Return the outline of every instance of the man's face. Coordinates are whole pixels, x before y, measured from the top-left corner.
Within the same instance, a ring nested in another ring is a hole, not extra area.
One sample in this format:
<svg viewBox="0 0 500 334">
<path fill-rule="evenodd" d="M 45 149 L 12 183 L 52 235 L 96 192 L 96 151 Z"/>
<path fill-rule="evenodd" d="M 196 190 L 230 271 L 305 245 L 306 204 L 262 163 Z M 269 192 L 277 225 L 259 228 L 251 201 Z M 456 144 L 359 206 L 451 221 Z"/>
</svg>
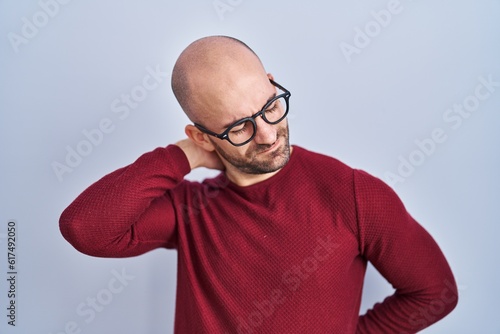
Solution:
<svg viewBox="0 0 500 334">
<path fill-rule="evenodd" d="M 274 172 L 280 169 L 288 162 L 290 155 L 289 132 L 288 123 L 286 118 L 279 123 L 274 125 L 266 123 L 263 118 L 259 116 L 255 120 L 257 126 L 255 136 L 250 142 L 242 146 L 235 146 L 226 140 L 221 140 L 210 136 L 210 140 L 221 158 L 240 172 L 248 174 L 262 174 Z M 259 86 L 254 84 L 250 87 L 258 87 L 258 89 L 253 89 L 253 95 L 245 94 L 245 97 L 236 98 L 225 106 L 232 106 L 226 109 L 224 118 L 230 121 L 237 120 L 251 116 L 261 109 L 269 100 L 277 94 L 276 88 L 267 80 L 258 80 Z M 227 110 L 233 111 L 232 113 Z"/>
<path fill-rule="evenodd" d="M 282 168 L 288 161 L 290 156 L 289 133 L 288 123 L 286 119 L 278 124 L 269 126 L 275 127 L 276 141 L 271 144 L 258 144 L 253 140 L 242 147 L 236 147 L 225 141 L 223 142 L 217 139 L 211 139 L 212 142 L 220 156 L 242 173 L 251 174 L 262 174 L 274 172 Z M 259 125 L 256 130 L 259 131 Z"/>
</svg>

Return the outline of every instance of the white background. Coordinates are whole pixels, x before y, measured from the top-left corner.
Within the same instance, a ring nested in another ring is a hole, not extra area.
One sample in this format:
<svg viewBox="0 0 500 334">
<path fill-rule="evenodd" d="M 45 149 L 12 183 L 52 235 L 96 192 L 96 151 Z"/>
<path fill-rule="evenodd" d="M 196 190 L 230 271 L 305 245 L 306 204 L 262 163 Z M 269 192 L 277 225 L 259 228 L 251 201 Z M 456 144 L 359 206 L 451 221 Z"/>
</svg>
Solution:
<svg viewBox="0 0 500 334">
<path fill-rule="evenodd" d="M 156 250 L 140 257 L 124 259 L 98 259 L 79 254 L 60 236 L 58 220 L 62 210 L 86 187 L 105 174 L 133 161 L 142 153 L 181 139 L 187 121 L 170 90 L 170 73 L 177 56 L 194 39 L 213 34 L 230 35 L 242 39 L 259 54 L 267 70 L 275 75 L 276 81 L 291 91 L 290 129 L 292 143 L 335 157 L 352 166 L 365 170 L 389 182 L 387 173 L 398 175 L 402 159 L 415 161 L 413 169 L 404 171 L 404 182 L 391 183 L 414 217 L 434 236 L 448 259 L 459 284 L 460 300 L 454 312 L 424 333 L 500 333 L 498 318 L 500 287 L 498 228 L 500 149 L 500 88 L 497 84 L 483 101 L 474 97 L 481 77 L 500 83 L 500 1 L 349 1 L 269 1 L 221 0 L 227 11 L 216 10 L 213 0 L 168 1 L 72 1 L 53 8 L 49 17 L 37 1 L 0 0 L 0 333 L 66 333 L 115 333 L 172 333 L 176 276 L 176 251 Z M 16 328 L 7 325 L 6 230 L 10 218 L 18 222 L 17 254 L 18 284 Z M 150 68 L 169 73 L 128 115 L 113 112 L 112 101 L 139 89 Z M 53 165 L 66 165 L 67 148 L 74 149 L 86 139 L 82 131 L 95 129 L 107 118 L 113 129 L 87 151 L 87 155 L 58 177 Z M 391 288 L 371 267 L 367 274 L 361 313 L 392 292 Z M 445 118 L 451 107 L 467 102 L 473 111 L 460 124 Z M 110 294 L 108 285 L 113 279 L 113 269 L 133 277 L 119 293 Z M 427 154 L 420 153 L 416 142 L 430 138 L 435 128 L 442 131 L 441 142 L 428 146 Z M 77 310 L 89 310 L 88 297 L 106 300 L 93 319 Z M 382 26 L 374 16 L 390 6 L 397 8 Z M 357 53 L 343 54 L 341 46 L 357 46 Z M 371 37 L 364 42 L 358 31 L 367 29 Z M 201 170 L 190 177 L 198 179 L 211 174 Z M 35 30 L 26 26 L 36 23 Z"/>
</svg>

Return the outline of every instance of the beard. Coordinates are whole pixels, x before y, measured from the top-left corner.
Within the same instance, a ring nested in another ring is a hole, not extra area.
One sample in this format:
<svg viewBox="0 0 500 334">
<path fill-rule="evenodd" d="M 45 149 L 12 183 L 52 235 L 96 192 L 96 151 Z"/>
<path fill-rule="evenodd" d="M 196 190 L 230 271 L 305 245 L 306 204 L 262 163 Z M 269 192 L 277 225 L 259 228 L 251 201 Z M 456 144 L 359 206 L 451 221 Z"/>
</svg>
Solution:
<svg viewBox="0 0 500 334">
<path fill-rule="evenodd" d="M 289 132 L 288 123 L 278 130 L 276 141 L 283 141 L 283 144 L 275 149 L 271 152 L 261 155 L 259 154 L 270 148 L 273 144 L 269 145 L 255 144 L 253 141 L 249 143 L 254 147 L 248 149 L 243 158 L 242 157 L 223 150 L 222 148 L 213 141 L 212 142 L 217 152 L 229 163 L 241 172 L 248 174 L 264 174 L 274 172 L 284 167 L 289 160 L 290 155 Z"/>
</svg>

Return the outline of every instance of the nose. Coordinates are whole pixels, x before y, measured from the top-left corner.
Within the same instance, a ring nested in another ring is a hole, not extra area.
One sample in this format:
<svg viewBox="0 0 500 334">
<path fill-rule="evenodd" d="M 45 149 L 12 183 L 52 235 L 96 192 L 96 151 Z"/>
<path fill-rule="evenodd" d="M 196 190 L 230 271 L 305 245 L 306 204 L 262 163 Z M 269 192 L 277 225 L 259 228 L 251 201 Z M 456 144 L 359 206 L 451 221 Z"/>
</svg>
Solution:
<svg viewBox="0 0 500 334">
<path fill-rule="evenodd" d="M 276 125 L 268 124 L 270 123 L 265 122 L 261 116 L 260 116 L 255 119 L 257 127 L 255 135 L 254 140 L 257 144 L 266 145 L 270 145 L 274 144 L 277 138 L 277 130 Z"/>
</svg>

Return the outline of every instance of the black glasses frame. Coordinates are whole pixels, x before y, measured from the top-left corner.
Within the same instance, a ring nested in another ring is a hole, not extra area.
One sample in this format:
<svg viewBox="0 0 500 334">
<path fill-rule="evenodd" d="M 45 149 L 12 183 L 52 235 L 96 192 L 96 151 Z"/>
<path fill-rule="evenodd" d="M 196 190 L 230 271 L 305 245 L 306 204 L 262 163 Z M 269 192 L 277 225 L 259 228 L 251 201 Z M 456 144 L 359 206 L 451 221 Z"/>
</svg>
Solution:
<svg viewBox="0 0 500 334">
<path fill-rule="evenodd" d="M 280 122 L 287 116 L 289 109 L 289 99 L 291 95 L 290 91 L 285 88 L 274 81 L 269 79 L 272 85 L 273 85 L 285 92 L 278 95 L 269 100 L 260 111 L 249 117 L 244 118 L 237 121 L 231 125 L 222 133 L 218 134 L 203 127 L 202 125 L 195 123 L 194 124 L 199 130 L 207 134 L 215 137 L 219 139 L 229 141 L 232 145 L 237 146 L 242 146 L 250 142 L 256 135 L 257 125 L 254 118 L 261 116 L 266 123 L 274 125 Z M 253 135 L 249 139 L 242 143 L 236 144 L 229 139 L 229 133 L 231 129 L 247 121 L 251 122 L 253 126 Z M 282 117 L 276 121 L 272 122 L 267 119 L 265 115 L 265 111 L 271 106 L 273 102 L 283 97 L 286 102 L 286 109 Z"/>
</svg>

